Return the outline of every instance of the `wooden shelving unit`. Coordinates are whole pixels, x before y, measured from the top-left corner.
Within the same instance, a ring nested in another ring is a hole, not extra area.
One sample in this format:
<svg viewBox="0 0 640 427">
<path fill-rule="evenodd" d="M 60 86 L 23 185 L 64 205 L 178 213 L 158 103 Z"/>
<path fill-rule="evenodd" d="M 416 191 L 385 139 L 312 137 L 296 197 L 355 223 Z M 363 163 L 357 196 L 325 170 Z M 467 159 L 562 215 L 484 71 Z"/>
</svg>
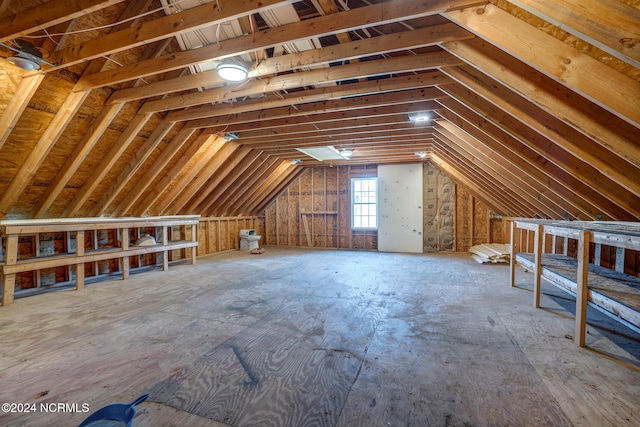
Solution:
<svg viewBox="0 0 640 427">
<path fill-rule="evenodd" d="M 163 270 L 167 269 L 171 257 L 177 258 L 174 251 L 181 251 L 180 259 L 190 258 L 195 265 L 199 216 L 164 216 L 141 218 L 84 218 L 37 220 L 0 220 L 0 279 L 3 285 L 2 304 L 6 306 L 13 303 L 16 292 L 16 278 L 27 273 L 31 278 L 31 289 L 43 288 L 43 274 L 53 272 L 53 279 L 45 286 L 52 287 L 75 283 L 76 289 L 83 289 L 86 275 L 95 276 L 117 272 L 124 280 L 129 277 L 132 261 L 135 268 L 159 264 L 155 254 L 161 253 L 161 263 Z M 156 243 L 149 245 L 135 245 L 141 232 L 146 232 L 155 238 Z M 181 238 L 173 241 L 172 234 L 177 234 Z M 46 250 L 43 250 L 43 242 L 48 242 Z"/>
<path fill-rule="evenodd" d="M 516 262 L 532 270 L 534 274 L 534 307 L 540 307 L 540 286 L 542 278 L 576 296 L 575 341 L 580 347 L 585 347 L 586 321 L 586 310 L 588 304 L 610 315 L 622 323 L 636 330 L 640 330 L 640 278 L 625 273 L 624 264 L 625 250 L 640 251 L 640 223 L 609 222 L 603 221 L 563 221 L 532 219 L 514 219 L 511 224 L 511 259 L 510 276 L 511 286 L 515 286 L 515 266 Z M 606 268 L 600 265 L 601 247 L 606 246 L 615 248 L 622 262 L 616 262 L 615 268 Z"/>
</svg>

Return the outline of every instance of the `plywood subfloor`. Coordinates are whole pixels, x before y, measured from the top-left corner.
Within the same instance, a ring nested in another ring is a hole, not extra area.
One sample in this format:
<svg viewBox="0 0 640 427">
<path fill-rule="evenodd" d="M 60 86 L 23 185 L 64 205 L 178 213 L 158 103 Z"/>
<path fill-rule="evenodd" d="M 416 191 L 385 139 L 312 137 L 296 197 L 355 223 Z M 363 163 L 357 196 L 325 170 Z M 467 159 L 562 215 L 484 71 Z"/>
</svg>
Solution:
<svg viewBox="0 0 640 427">
<path fill-rule="evenodd" d="M 586 350 L 573 345 L 573 300 L 552 286 L 543 288 L 542 310 L 532 308 L 532 275 L 518 271 L 516 288 L 509 288 L 507 266 L 479 265 L 466 254 L 417 255 L 323 250 L 304 250 L 268 247 L 263 255 L 232 252 L 199 258 L 197 266 L 175 265 L 168 272 L 152 271 L 128 279 L 92 284 L 83 291 L 62 291 L 17 300 L 13 306 L 0 308 L 0 402 L 36 403 L 36 413 L 0 413 L 0 426 L 76 426 L 88 414 L 79 412 L 42 413 L 39 403 L 88 404 L 91 412 L 111 402 L 130 402 L 142 393 L 150 393 L 150 400 L 139 406 L 134 426 L 342 426 L 634 426 L 640 417 L 640 337 L 599 313 L 590 311 Z"/>
</svg>

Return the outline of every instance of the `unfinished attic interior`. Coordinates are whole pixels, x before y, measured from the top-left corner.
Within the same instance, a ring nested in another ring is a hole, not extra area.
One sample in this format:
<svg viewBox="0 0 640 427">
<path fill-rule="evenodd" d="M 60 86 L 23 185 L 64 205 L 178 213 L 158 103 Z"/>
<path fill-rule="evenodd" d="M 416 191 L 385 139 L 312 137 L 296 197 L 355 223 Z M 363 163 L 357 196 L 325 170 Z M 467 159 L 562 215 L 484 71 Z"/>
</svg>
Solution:
<svg viewBox="0 0 640 427">
<path fill-rule="evenodd" d="M 109 403 L 137 401 L 134 426 L 638 426 L 640 408 L 640 0 L 557 0 L 5 0 L 0 3 L 0 365 L 1 426 L 79 425 Z"/>
</svg>

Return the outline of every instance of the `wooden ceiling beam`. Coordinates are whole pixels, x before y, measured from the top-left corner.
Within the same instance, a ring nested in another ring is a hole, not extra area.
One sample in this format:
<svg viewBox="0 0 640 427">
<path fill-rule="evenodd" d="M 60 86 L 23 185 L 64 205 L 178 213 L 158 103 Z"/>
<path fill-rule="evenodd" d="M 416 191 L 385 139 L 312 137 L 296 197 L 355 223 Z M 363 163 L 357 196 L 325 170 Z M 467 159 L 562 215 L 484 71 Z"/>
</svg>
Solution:
<svg viewBox="0 0 640 427">
<path fill-rule="evenodd" d="M 318 11 L 322 15 L 330 15 L 339 12 L 334 0 L 315 0 L 314 5 Z M 351 42 L 351 38 L 348 32 L 342 32 L 334 34 L 341 45 Z M 350 63 L 360 62 L 360 58 L 349 59 Z"/>
<path fill-rule="evenodd" d="M 71 155 L 64 164 L 45 193 L 36 206 L 32 214 L 36 218 L 44 216 L 50 207 L 63 190 L 69 181 L 106 130 L 109 125 L 121 109 L 123 105 L 104 105 L 96 119 L 85 133 Z M 115 27 L 115 31 L 135 24 L 132 22 L 127 22 L 126 19 L 138 15 L 149 7 L 150 0 L 128 5 L 120 16 L 125 22 L 121 23 Z M 99 60 L 94 61 L 84 70 L 87 74 L 99 69 L 103 69 L 107 61 L 106 57 Z M 161 54 L 160 50 L 149 48 L 143 54 L 143 58 L 146 55 L 152 56 Z M 134 81 L 129 83 L 132 86 L 139 83 Z"/>
<path fill-rule="evenodd" d="M 23 76 L 16 90 L 9 103 L 0 116 L 0 149 L 1 149 L 24 111 L 30 102 L 35 92 L 36 92 L 43 80 L 45 75 L 41 73 L 31 73 Z"/>
<path fill-rule="evenodd" d="M 311 120 L 307 122 L 289 126 L 285 126 L 281 129 L 269 129 L 266 131 L 245 131 L 240 135 L 243 144 L 258 143 L 277 142 L 282 138 L 295 139 L 336 133 L 337 134 L 378 133 L 388 128 L 393 129 L 406 129 L 410 130 L 414 128 L 415 124 L 409 121 L 406 114 L 401 114 L 397 115 L 387 115 L 379 117 L 371 117 L 362 119 L 354 118 L 331 122 L 322 122 L 316 123 Z"/>
<path fill-rule="evenodd" d="M 47 70 L 48 71 L 77 64 L 92 59 L 130 49 L 146 44 L 176 36 L 189 31 L 195 31 L 202 28 L 221 24 L 225 21 L 285 4 L 292 4 L 297 0 L 261 0 L 258 5 L 254 0 L 235 0 L 226 4 L 221 8 L 214 2 L 207 3 L 175 13 L 168 14 L 154 20 L 141 23 L 133 27 L 114 32 L 101 37 L 88 40 L 78 44 L 61 49 L 52 55 L 51 62 L 58 65 Z"/>
<path fill-rule="evenodd" d="M 202 123 L 229 126 L 233 126 L 234 132 L 242 132 L 242 136 L 247 138 L 259 136 L 264 134 L 272 136 L 283 135 L 289 131 L 314 121 L 315 116 L 344 112 L 363 112 L 362 116 L 358 114 L 354 117 L 343 117 L 349 119 L 357 120 L 364 125 L 376 124 L 372 122 L 366 122 L 366 112 L 378 107 L 378 108 L 408 104 L 412 104 L 415 111 L 422 111 L 426 112 L 439 106 L 433 100 L 445 96 L 438 88 L 424 88 L 385 94 L 351 97 L 346 99 L 332 100 L 311 103 L 295 106 L 278 108 L 267 111 L 256 111 L 252 113 L 246 113 L 216 120 L 211 119 Z M 269 129 L 268 133 L 255 128 L 265 121 L 276 126 L 266 125 L 263 129 Z M 321 125 L 325 129 L 331 129 L 336 124 L 322 125 L 318 122 L 313 125 L 316 130 Z M 203 127 L 201 126 L 193 126 L 195 122 L 188 122 L 192 127 Z M 408 121 L 408 116 L 404 113 L 404 121 Z"/>
<path fill-rule="evenodd" d="M 640 127 L 640 86 L 637 81 L 621 73 L 554 37 L 532 26 L 524 24 L 522 20 L 491 4 L 482 6 L 447 12 L 445 16 L 503 50 L 518 58 L 546 75 L 596 103 L 605 109 L 634 125 Z M 517 33 L 519 37 L 512 37 Z"/>
<path fill-rule="evenodd" d="M 202 187 L 214 176 L 221 179 L 233 169 L 251 150 L 241 146 L 233 142 L 229 142 L 220 150 L 219 154 L 202 168 L 193 168 L 187 172 L 191 179 L 184 185 L 174 185 L 172 189 L 164 195 L 156 210 L 158 214 L 165 212 L 178 213 L 187 204 L 192 197 L 202 191 Z"/>
<path fill-rule="evenodd" d="M 160 179 L 150 185 L 150 189 L 144 194 L 139 196 L 134 206 L 124 209 L 122 203 L 117 210 L 123 213 L 130 211 L 133 216 L 139 216 L 144 214 L 157 204 L 158 200 L 170 192 L 174 192 L 166 197 L 175 198 L 178 191 L 187 187 L 196 174 L 211 161 L 220 162 L 224 161 L 238 146 L 234 144 L 227 145 L 225 140 L 216 136 L 211 137 L 202 135 L 195 144 L 202 144 L 205 148 L 200 156 L 194 156 L 188 159 L 186 166 L 182 162 L 174 164 Z M 165 202 L 160 202 L 160 206 L 166 206 Z M 200 138 L 206 138 L 204 141 Z"/>
<path fill-rule="evenodd" d="M 262 60 L 257 67 L 249 70 L 249 79 L 260 78 L 274 74 L 295 70 L 305 66 L 318 65 L 326 65 L 333 62 L 352 60 L 357 57 L 380 55 L 387 52 L 434 45 L 449 41 L 464 40 L 474 37 L 471 33 L 452 23 L 397 33 L 358 41 L 275 57 Z M 211 70 L 167 81 L 153 82 L 144 86 L 116 91 L 111 96 L 107 103 L 124 102 L 204 87 L 219 85 L 224 83 L 215 70 Z"/>
<path fill-rule="evenodd" d="M 475 69 L 469 66 L 458 67 L 454 70 L 444 70 L 448 75 L 492 103 L 498 106 L 512 116 L 571 153 L 578 158 L 596 168 L 603 174 L 637 196 L 640 196 L 640 183 L 637 178 L 640 174 L 640 168 L 629 162 L 576 130 L 557 118 L 554 114 L 545 111 L 517 93 Z"/>
<path fill-rule="evenodd" d="M 483 169 L 473 162 L 469 161 L 459 153 L 451 148 L 448 144 L 436 138 L 434 145 L 434 153 L 447 160 L 450 165 L 458 169 L 461 174 L 466 175 L 468 179 L 474 182 L 481 191 L 483 198 L 490 200 L 494 203 L 499 203 L 509 208 L 508 212 L 517 212 L 527 217 L 532 217 L 536 210 L 526 201 L 519 199 L 509 192 L 509 188 L 499 183 L 495 182 L 490 179 Z"/>
<path fill-rule="evenodd" d="M 635 215 L 640 215 L 640 199 L 635 193 L 620 185 L 605 173 L 579 157 L 565 143 L 561 135 L 556 134 L 551 137 L 542 129 L 543 125 L 539 123 L 532 125 L 535 118 L 523 118 L 511 111 L 503 109 L 501 105 L 496 105 L 477 94 L 457 85 L 451 85 L 444 89 L 451 96 L 463 101 L 468 105 L 473 105 L 484 110 L 487 117 L 495 123 L 499 123 L 504 128 L 522 141 L 526 142 L 549 160 L 578 177 L 589 186 Z M 564 142 L 558 142 L 559 138 Z"/>
<path fill-rule="evenodd" d="M 258 136 L 251 138 L 241 137 L 243 145 L 254 145 L 254 148 L 266 147 L 276 145 L 284 141 L 291 143 L 295 143 L 296 141 L 307 142 L 313 141 L 316 138 L 323 138 L 328 141 L 335 136 L 364 136 L 368 135 L 375 136 L 379 134 L 397 135 L 400 132 L 411 132 L 416 130 L 416 125 L 408 121 L 405 114 L 398 116 L 385 116 L 380 118 L 368 119 L 363 121 L 355 120 L 345 120 L 334 125 L 329 129 L 324 129 L 320 127 L 314 129 L 313 123 L 306 126 L 300 125 L 300 132 L 293 131 L 287 134 L 274 136 L 266 135 L 262 137 Z M 350 123 L 353 123 L 354 127 L 348 128 Z M 363 122 L 369 124 L 361 124 Z"/>
<path fill-rule="evenodd" d="M 17 13 L 0 18 L 0 42 L 4 42 L 69 21 L 114 5 L 122 2 L 124 0 L 80 0 L 76 1 L 62 0 L 52 0 Z"/>
<path fill-rule="evenodd" d="M 0 198 L 0 219 L 5 218 L 20 196 L 27 187 L 31 181 L 36 175 L 38 170 L 57 141 L 66 127 L 87 97 L 89 92 L 72 92 L 67 97 L 62 105 L 55 115 L 53 119 L 32 150 L 27 158 L 22 164 L 18 172 Z"/>
<path fill-rule="evenodd" d="M 102 196 L 89 215 L 93 216 L 100 216 L 106 213 L 107 209 L 117 196 L 134 177 L 137 172 L 152 153 L 160 144 L 160 140 L 152 146 L 142 146 L 126 165 L 115 181 L 107 190 L 103 192 Z M 166 146 L 154 163 L 153 167 L 157 165 L 161 162 L 166 164 L 183 146 L 191 137 L 195 133 L 196 129 L 182 128 L 171 140 Z M 163 126 L 162 122 L 159 126 Z"/>
<path fill-rule="evenodd" d="M 459 43 L 455 42 L 442 44 L 443 48 L 462 59 L 485 75 L 489 76 L 537 105 L 585 136 L 590 138 L 640 168 L 640 151 L 637 147 L 638 128 L 623 120 L 550 78 L 527 65 L 510 55 L 504 54 L 500 49 L 479 38 Z"/>
<path fill-rule="evenodd" d="M 151 134 L 137 150 L 112 184 L 115 189 L 125 185 L 126 183 L 135 173 L 149 157 L 162 142 L 165 136 L 170 132 L 173 127 L 174 123 L 169 122 L 162 120 L 156 127 Z M 99 204 L 103 199 L 108 200 L 115 196 L 114 192 L 107 190 L 96 204 L 92 210 L 94 212 L 101 212 L 108 206 Z M 191 129 L 181 129 L 176 137 L 176 145 L 184 137 L 192 134 Z M 116 152 L 113 147 L 110 153 L 118 153 L 113 157 L 118 160 L 125 150 Z M 115 165 L 116 161 L 115 159 L 110 167 L 111 168 Z M 102 176 L 99 181 L 103 181 L 106 179 Z M 128 140 L 126 145 L 130 144 L 132 140 Z M 98 169 L 103 169 L 101 165 Z"/>
<path fill-rule="evenodd" d="M 417 104 L 407 104 L 401 103 L 397 105 L 355 109 L 348 109 L 344 111 L 329 109 L 330 112 L 314 114 L 310 112 L 306 116 L 311 115 L 311 119 L 305 119 L 304 115 L 296 113 L 295 116 L 288 118 L 258 121 L 254 123 L 248 121 L 246 125 L 229 123 L 223 126 L 215 124 L 216 127 L 221 127 L 220 131 L 240 133 L 244 130 L 248 130 L 254 128 L 265 130 L 283 126 L 308 123 L 310 120 L 315 123 L 322 123 L 331 122 L 338 123 L 344 120 L 360 118 L 362 120 L 370 118 L 378 118 L 386 116 L 391 116 L 406 115 L 407 119 L 409 114 L 413 112 L 431 111 L 440 106 L 433 101 L 425 101 Z M 205 128 L 206 121 L 202 121 L 199 126 L 192 126 L 199 128 Z"/>
<path fill-rule="evenodd" d="M 82 90 L 115 84 L 136 78 L 140 78 L 194 65 L 201 62 L 221 59 L 275 46 L 285 43 L 333 34 L 346 31 L 437 14 L 451 9 L 482 3 L 478 1 L 464 0 L 432 0 L 427 4 L 422 0 L 393 0 L 382 3 L 375 4 L 340 13 L 293 23 L 224 41 L 188 51 L 177 52 L 158 58 L 135 63 L 82 78 L 79 83 Z"/>
<path fill-rule="evenodd" d="M 282 94 L 267 94 L 260 98 L 239 101 L 235 99 L 228 103 L 219 103 L 212 105 L 203 105 L 188 109 L 169 112 L 169 119 L 176 121 L 185 121 L 217 117 L 221 124 L 223 120 L 232 120 L 242 113 L 249 113 L 242 118 L 251 119 L 258 121 L 272 117 L 273 109 L 296 105 L 296 108 L 305 108 L 303 104 L 333 100 L 350 97 L 372 95 L 422 88 L 431 88 L 434 98 L 445 95 L 433 86 L 455 82 L 440 71 L 428 71 L 422 73 L 349 84 L 305 90 Z"/>
<path fill-rule="evenodd" d="M 629 209 L 629 203 L 635 199 L 633 195 L 608 179 L 592 167 L 576 158 L 569 152 L 549 141 L 503 111 L 465 89 L 458 94 L 456 90 L 455 98 L 463 105 L 473 110 L 478 117 L 478 123 L 482 123 L 483 128 L 491 128 L 492 133 L 499 140 L 507 144 L 517 151 L 532 154 L 537 162 L 541 162 L 543 168 L 550 168 L 551 164 L 557 167 L 564 176 L 563 180 L 577 193 L 586 195 L 591 203 L 617 220 L 628 220 L 630 214 Z"/>
<path fill-rule="evenodd" d="M 113 216 L 123 216 L 129 213 L 134 204 L 147 193 L 147 189 L 152 186 L 157 177 L 162 173 L 172 159 L 176 162 L 173 165 L 162 177 L 154 187 L 160 189 L 166 189 L 190 163 L 196 161 L 198 153 L 202 150 L 204 154 L 211 153 L 212 156 L 224 145 L 225 141 L 221 138 L 206 132 L 202 132 L 191 142 L 185 141 L 188 145 L 187 149 L 176 159 L 173 159 L 177 154 L 184 144 L 179 144 L 174 138 L 169 145 L 168 151 L 157 158 L 154 162 L 126 195 L 123 200 L 119 202 L 112 215 Z M 157 195 L 159 191 L 149 190 Z"/>
<path fill-rule="evenodd" d="M 544 189 L 541 193 L 550 197 L 554 197 L 558 204 L 564 207 L 563 218 L 565 212 L 573 219 L 593 219 L 600 211 L 594 209 L 593 205 L 578 193 L 570 186 L 577 180 L 562 169 L 549 162 L 524 144 L 518 145 L 518 142 L 496 126 L 482 119 L 479 115 L 456 100 L 450 99 L 440 102 L 448 109 L 439 113 L 447 122 L 480 141 L 492 152 L 498 153 L 515 168 L 522 171 L 527 171 L 527 175 L 537 182 L 538 186 Z"/>
<path fill-rule="evenodd" d="M 404 156 L 409 155 L 413 156 L 416 151 L 429 151 L 429 147 L 435 135 L 431 134 L 418 138 L 406 140 L 395 141 L 391 143 L 384 141 L 372 144 L 352 144 L 350 148 L 355 150 L 354 156 L 352 160 L 358 161 L 360 157 L 366 157 L 370 155 L 382 155 L 386 154 L 391 155 L 398 153 Z M 271 155 L 291 160 L 296 159 L 302 160 L 306 162 L 313 161 L 311 158 L 306 158 L 304 154 L 294 148 L 279 148 L 277 149 L 267 149 L 262 151 Z"/>
<path fill-rule="evenodd" d="M 414 72 L 464 64 L 464 62 L 447 52 L 441 51 L 409 56 L 389 58 L 358 63 L 275 76 L 256 81 L 252 81 L 241 86 L 228 86 L 197 92 L 193 92 L 160 100 L 146 102 L 140 109 L 145 112 L 154 112 L 174 110 L 210 103 L 227 102 L 245 97 L 249 97 L 277 91 L 294 89 L 323 82 L 331 82 L 392 74 Z"/>
<path fill-rule="evenodd" d="M 243 178 L 244 185 L 240 186 L 236 192 L 229 194 L 224 204 L 218 203 L 212 203 L 211 197 L 215 199 L 216 195 L 209 193 L 200 205 L 203 212 L 207 212 L 208 215 L 219 216 L 229 215 L 229 211 L 228 207 L 239 200 L 247 197 L 252 191 L 252 185 L 256 186 L 264 179 L 263 177 L 274 171 L 279 165 L 287 161 L 268 156 L 267 159 Z"/>
<path fill-rule="evenodd" d="M 84 185 L 79 189 L 73 200 L 69 203 L 62 216 L 67 217 L 73 217 L 78 213 L 84 204 L 89 198 L 95 189 L 117 161 L 125 150 L 151 117 L 151 114 L 136 114 L 129 122 L 127 127 L 114 143 L 108 153 L 98 165 Z M 82 94 L 87 92 L 78 92 Z"/>
<path fill-rule="evenodd" d="M 240 173 L 234 172 L 232 176 L 226 177 L 214 188 L 202 193 L 192 206 L 192 210 L 199 212 L 217 212 L 222 207 L 230 204 L 236 200 L 234 196 L 243 194 L 245 190 L 251 183 L 253 178 L 259 176 L 271 167 L 278 159 L 261 152 L 260 156 L 249 158 L 253 161 Z M 191 210 L 187 209 L 187 212 Z"/>
<path fill-rule="evenodd" d="M 45 215 L 55 200 L 59 195 L 95 145 L 102 136 L 121 109 L 124 104 L 115 104 L 101 110 L 101 111 L 92 123 L 90 128 L 83 136 L 71 155 L 67 159 L 49 186 L 47 191 L 38 201 L 32 213 L 32 218 L 40 218 Z"/>
<path fill-rule="evenodd" d="M 263 199 L 253 210 L 254 213 L 258 215 L 273 201 L 289 187 L 303 172 L 305 168 L 299 167 L 291 168 L 291 172 L 281 179 L 279 184 L 275 186 L 271 192 L 263 198 Z"/>
<path fill-rule="evenodd" d="M 365 143 L 373 145 L 377 143 L 392 146 L 397 142 L 418 141 L 431 137 L 433 134 L 431 129 L 413 129 L 409 131 L 408 130 L 392 132 L 383 132 L 376 134 L 339 135 L 331 138 L 327 137 L 312 137 L 301 140 L 284 140 L 279 143 L 247 145 L 250 147 L 263 150 L 285 150 L 289 147 L 302 148 L 318 147 L 330 145 L 341 146 L 361 143 Z"/>
<path fill-rule="evenodd" d="M 185 169 L 181 176 L 177 179 L 170 183 L 169 187 L 164 189 L 161 197 L 152 206 L 140 206 L 135 212 L 136 216 L 140 216 L 143 213 L 148 212 L 153 215 L 160 215 L 171 207 L 175 199 L 180 197 L 182 199 L 189 197 L 196 193 L 201 184 L 229 159 L 235 151 L 240 149 L 239 145 L 232 142 L 220 145 L 220 149 L 213 151 L 214 147 L 210 147 L 208 155 L 203 155 L 189 167 Z"/>
<path fill-rule="evenodd" d="M 504 214 L 515 211 L 511 208 L 511 209 L 502 203 L 489 199 L 485 196 L 484 191 L 473 181 L 466 176 L 458 169 L 451 166 L 445 158 L 434 152 L 430 157 L 430 161 L 443 170 L 445 174 L 451 178 L 456 183 L 465 187 L 477 198 L 487 205 L 488 207 L 496 212 Z"/>
<path fill-rule="evenodd" d="M 251 165 L 258 161 L 260 156 L 267 157 L 258 151 L 245 149 L 234 154 L 234 157 L 228 161 L 232 164 L 227 166 L 224 173 L 215 173 L 208 177 L 201 187 L 190 198 L 179 204 L 175 204 L 166 212 L 172 214 L 181 213 L 185 213 L 195 211 L 196 207 L 206 198 L 211 194 L 219 194 L 236 180 L 240 175 L 244 174 Z M 197 212 L 204 212 L 204 209 L 198 209 Z"/>
<path fill-rule="evenodd" d="M 129 181 L 142 165 L 160 145 L 165 137 L 172 129 L 174 124 L 163 119 L 156 127 L 152 133 L 138 149 L 121 171 L 118 176 L 112 184 L 114 190 L 125 185 L 127 181 Z M 92 210 L 94 212 L 102 212 L 108 205 L 99 205 L 102 201 L 106 202 L 112 200 L 115 196 L 116 191 L 110 191 L 108 190 L 103 193 L 103 197 L 98 200 L 95 206 Z M 177 145 L 182 141 L 193 133 L 190 129 L 181 129 L 174 139 Z"/>
<path fill-rule="evenodd" d="M 230 215 L 245 215 L 256 214 L 256 208 L 280 183 L 297 170 L 296 166 L 284 161 L 273 174 L 265 178 L 261 185 L 253 193 L 249 193 L 249 197 L 240 201 L 242 202 L 231 207 Z"/>
<path fill-rule="evenodd" d="M 510 0 L 511 3 L 606 52 L 615 57 L 636 67 L 640 68 L 640 13 L 639 9 L 623 2 L 606 2 L 595 0 L 564 0 L 560 2 L 553 0 Z"/>
<path fill-rule="evenodd" d="M 248 198 L 254 195 L 258 187 L 264 184 L 265 180 L 280 168 L 290 163 L 279 159 L 270 157 L 267 161 L 251 172 L 245 186 L 240 189 L 229 198 L 225 204 L 216 206 L 218 210 L 210 209 L 203 210 L 211 215 L 215 212 L 220 216 L 229 216 L 233 215 L 232 207 L 247 201 Z M 213 196 L 210 190 L 204 202 L 207 206 L 210 205 L 208 198 Z"/>
<path fill-rule="evenodd" d="M 566 210 L 558 205 L 545 194 L 545 189 L 520 170 L 511 166 L 501 157 L 500 153 L 492 152 L 472 137 L 443 124 L 435 127 L 436 137 L 457 151 L 461 156 L 482 167 L 486 175 L 490 176 L 492 181 L 498 181 L 510 190 L 510 194 L 520 199 L 526 200 L 530 205 L 536 208 L 539 216 L 561 217 Z"/>
<path fill-rule="evenodd" d="M 222 127 L 228 130 L 232 128 L 237 132 L 254 130 L 257 126 L 261 129 L 275 128 L 307 122 L 306 116 L 314 116 L 314 120 L 320 120 L 322 116 L 334 121 L 352 117 L 370 117 L 379 115 L 373 112 L 375 108 L 379 109 L 380 114 L 386 114 L 381 111 L 405 113 L 412 111 L 426 111 L 438 106 L 432 100 L 446 95 L 438 89 L 428 88 L 405 94 L 401 93 L 393 94 L 391 100 L 398 100 L 394 103 L 389 101 L 389 94 L 383 95 L 371 95 L 332 100 L 285 107 L 274 108 L 267 111 L 260 110 L 223 117 L 215 117 L 188 121 L 185 126 L 198 128 L 211 127 Z"/>
</svg>

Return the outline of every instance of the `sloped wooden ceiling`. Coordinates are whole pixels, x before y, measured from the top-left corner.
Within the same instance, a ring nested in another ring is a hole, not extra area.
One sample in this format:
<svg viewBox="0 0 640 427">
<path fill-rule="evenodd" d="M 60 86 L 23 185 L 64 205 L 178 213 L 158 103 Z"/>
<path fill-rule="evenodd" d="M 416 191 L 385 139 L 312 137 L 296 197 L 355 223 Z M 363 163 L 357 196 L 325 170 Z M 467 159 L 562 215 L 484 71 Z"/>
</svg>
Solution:
<svg viewBox="0 0 640 427">
<path fill-rule="evenodd" d="M 0 218 L 182 214 L 221 215 L 256 214 L 306 166 L 329 165 L 302 154 L 297 148 L 331 146 L 356 150 L 351 160 L 333 160 L 330 164 L 379 164 L 420 161 L 415 152 L 428 152 L 427 158 L 502 215 L 637 221 L 640 214 L 640 2 L 584 0 L 400 0 L 216 1 L 140 0 L 132 1 L 4 0 L 0 7 L 0 55 L 10 57 L 18 40 L 26 40 L 41 48 L 45 60 L 40 71 L 25 71 L 0 58 Z M 248 63 L 250 80 L 237 84 L 223 83 L 212 67 L 226 57 Z M 418 124 L 409 120 L 411 113 L 428 112 L 432 120 Z"/>
</svg>

